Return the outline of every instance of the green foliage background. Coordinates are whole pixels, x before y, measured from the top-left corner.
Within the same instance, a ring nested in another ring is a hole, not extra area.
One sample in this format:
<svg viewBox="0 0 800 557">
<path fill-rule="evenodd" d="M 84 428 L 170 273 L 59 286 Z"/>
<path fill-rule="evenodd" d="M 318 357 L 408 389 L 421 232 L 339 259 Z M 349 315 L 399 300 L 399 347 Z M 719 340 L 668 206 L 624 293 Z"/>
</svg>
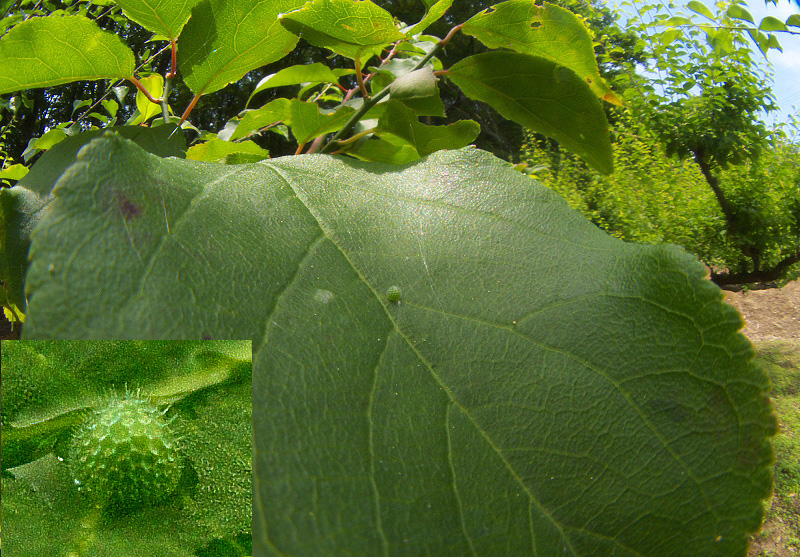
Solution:
<svg viewBox="0 0 800 557">
<path fill-rule="evenodd" d="M 572 154 L 561 150 L 553 151 L 531 134 L 521 157 L 532 170 L 535 178 L 564 197 L 569 203 L 602 229 L 626 241 L 646 243 L 672 243 L 683 246 L 710 267 L 743 271 L 748 269 L 751 262 L 726 233 L 727 225 L 718 203 L 694 160 L 667 157 L 656 135 L 623 112 L 612 126 L 614 174 L 607 176 L 597 173 Z M 749 242 L 762 248 L 764 265 L 776 264 L 787 254 L 800 250 L 800 147 L 787 139 L 763 151 L 758 161 L 734 165 L 720 171 L 720 179 L 725 185 L 731 201 L 745 220 L 746 236 Z M 795 264 L 777 284 L 784 284 L 800 276 L 800 264 Z"/>
</svg>

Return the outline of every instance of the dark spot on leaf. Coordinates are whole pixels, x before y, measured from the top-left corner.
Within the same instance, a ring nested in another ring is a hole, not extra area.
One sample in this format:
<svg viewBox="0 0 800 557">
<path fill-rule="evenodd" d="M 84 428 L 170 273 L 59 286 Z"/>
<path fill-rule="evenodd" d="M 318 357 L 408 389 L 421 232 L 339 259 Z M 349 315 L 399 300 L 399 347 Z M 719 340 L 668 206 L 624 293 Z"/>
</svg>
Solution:
<svg viewBox="0 0 800 557">
<path fill-rule="evenodd" d="M 537 28 L 541 26 L 541 23 L 539 22 L 531 22 L 530 27 L 533 28 Z"/>
<path fill-rule="evenodd" d="M 663 398 L 654 398 L 647 401 L 644 406 L 651 412 L 657 415 L 662 416 L 672 423 L 685 423 L 695 417 L 690 410 L 674 400 Z"/>
<path fill-rule="evenodd" d="M 587 76 L 586 80 L 588 84 L 591 84 L 592 83 L 592 79 L 588 77 Z"/>
<path fill-rule="evenodd" d="M 123 194 L 119 194 L 117 199 L 118 201 L 118 207 L 123 217 L 127 220 L 137 217 L 141 214 L 141 208 L 134 203 L 127 199 Z"/>
</svg>

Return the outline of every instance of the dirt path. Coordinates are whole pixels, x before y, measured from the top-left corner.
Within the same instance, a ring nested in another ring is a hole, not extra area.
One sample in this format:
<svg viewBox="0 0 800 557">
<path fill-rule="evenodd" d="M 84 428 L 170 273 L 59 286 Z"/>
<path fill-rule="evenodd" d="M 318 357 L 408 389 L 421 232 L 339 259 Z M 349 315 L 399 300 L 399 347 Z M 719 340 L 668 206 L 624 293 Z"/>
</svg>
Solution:
<svg viewBox="0 0 800 557">
<path fill-rule="evenodd" d="M 782 288 L 778 289 L 755 290 L 747 292 L 726 292 L 726 301 L 738 309 L 745 319 L 746 325 L 743 332 L 753 341 L 788 340 L 800 340 L 800 280 L 796 280 Z"/>
</svg>

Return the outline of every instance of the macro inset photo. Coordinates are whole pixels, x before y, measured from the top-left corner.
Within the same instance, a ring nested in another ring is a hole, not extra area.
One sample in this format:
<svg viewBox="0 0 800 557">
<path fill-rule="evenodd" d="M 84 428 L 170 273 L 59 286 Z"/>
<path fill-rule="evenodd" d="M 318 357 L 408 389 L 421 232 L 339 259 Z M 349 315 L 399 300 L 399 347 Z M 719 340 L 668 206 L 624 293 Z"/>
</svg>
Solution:
<svg viewBox="0 0 800 557">
<path fill-rule="evenodd" d="M 6 524 L 6 553 L 20 557 L 45 555 L 79 557 L 119 555 L 206 556 L 251 555 L 252 427 L 252 350 L 250 341 L 3 341 L 2 350 L 2 515 Z"/>
</svg>

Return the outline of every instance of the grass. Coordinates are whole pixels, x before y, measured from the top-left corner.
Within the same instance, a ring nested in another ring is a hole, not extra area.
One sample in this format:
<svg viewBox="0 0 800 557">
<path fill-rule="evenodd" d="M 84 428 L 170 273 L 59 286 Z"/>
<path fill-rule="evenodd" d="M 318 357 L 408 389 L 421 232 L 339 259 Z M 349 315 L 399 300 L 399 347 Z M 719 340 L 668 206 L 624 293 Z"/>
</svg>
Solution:
<svg viewBox="0 0 800 557">
<path fill-rule="evenodd" d="M 781 341 L 760 344 L 757 358 L 768 374 L 772 382 L 771 398 L 776 410 L 780 428 L 773 440 L 775 459 L 773 494 L 769 504 L 761 531 L 753 536 L 749 557 L 773 557 L 800 556 L 800 341 Z"/>
</svg>

